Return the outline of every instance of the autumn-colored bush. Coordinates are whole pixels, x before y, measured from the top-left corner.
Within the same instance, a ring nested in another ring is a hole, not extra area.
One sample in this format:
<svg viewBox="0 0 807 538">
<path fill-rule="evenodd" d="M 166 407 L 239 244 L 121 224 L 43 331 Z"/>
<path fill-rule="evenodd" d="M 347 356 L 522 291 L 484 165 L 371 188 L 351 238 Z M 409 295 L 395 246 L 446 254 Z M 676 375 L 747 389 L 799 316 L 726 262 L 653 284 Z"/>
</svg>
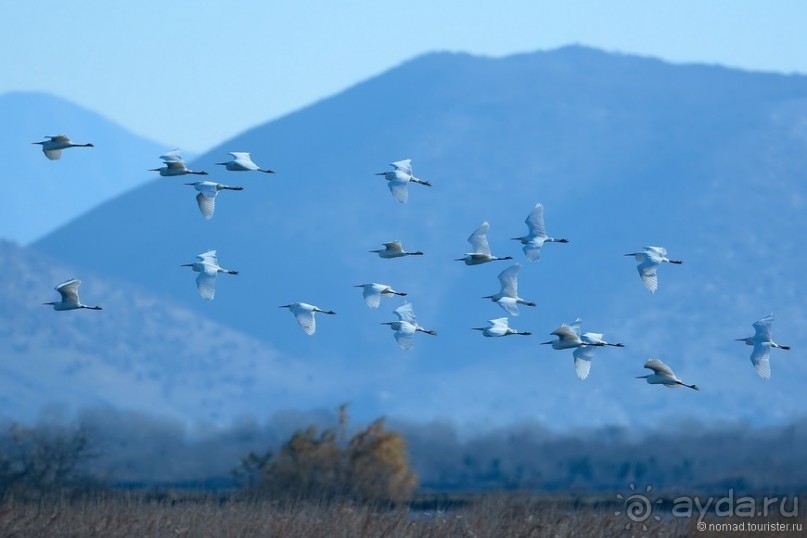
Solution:
<svg viewBox="0 0 807 538">
<path fill-rule="evenodd" d="M 345 439 L 346 415 L 342 407 L 338 429 L 327 429 L 319 433 L 314 426 L 299 430 L 283 444 L 277 454 L 270 452 L 261 455 L 252 452 L 243 458 L 240 467 L 234 471 L 235 477 L 245 486 L 247 493 L 283 500 L 313 499 L 325 501 L 348 499 L 368 503 L 404 503 L 410 499 L 416 485 L 416 475 L 410 468 L 404 440 L 400 434 L 386 430 L 384 418 L 379 419 L 357 432 L 349 439 Z"/>
</svg>

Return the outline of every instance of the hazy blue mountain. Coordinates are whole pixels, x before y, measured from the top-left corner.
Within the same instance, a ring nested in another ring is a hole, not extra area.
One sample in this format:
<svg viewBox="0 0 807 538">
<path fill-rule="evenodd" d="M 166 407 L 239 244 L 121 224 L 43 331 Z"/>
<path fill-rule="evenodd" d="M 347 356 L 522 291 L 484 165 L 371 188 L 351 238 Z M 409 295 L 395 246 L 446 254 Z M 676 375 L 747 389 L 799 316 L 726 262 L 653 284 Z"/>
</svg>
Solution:
<svg viewBox="0 0 807 538">
<path fill-rule="evenodd" d="M 529 417 L 551 425 L 648 424 L 694 416 L 702 420 L 739 419 L 761 424 L 790 420 L 806 407 L 800 380 L 807 374 L 803 274 L 807 155 L 807 77 L 754 73 L 701 65 L 673 65 L 656 60 L 572 47 L 495 59 L 443 53 L 419 57 L 333 97 L 232 138 L 190 164 L 209 171 L 231 151 L 250 151 L 257 164 L 278 171 L 275 176 L 219 170 L 208 178 L 246 188 L 220 194 L 214 220 L 203 221 L 185 179 L 156 179 L 91 211 L 35 244 L 51 256 L 105 275 L 128 279 L 271 345 L 281 355 L 330 372 L 329 386 L 354 401 L 354 411 L 418 418 L 442 417 L 469 424 L 496 424 Z M 471 329 L 505 313 L 483 297 L 499 290 L 496 276 L 509 262 L 469 267 L 453 260 L 469 250 L 465 238 L 485 219 L 491 223 L 489 238 L 494 255 L 512 254 L 521 264 L 520 296 L 538 302 L 510 324 L 535 336 L 485 339 Z M 384 325 L 400 301 L 384 301 L 378 311 L 367 309 L 355 284 L 384 282 L 408 293 L 423 326 L 437 330 L 439 337 L 418 334 L 413 352 L 401 351 Z M 558 324 L 580 317 L 586 329 L 626 343 L 627 348 L 599 350 L 587 381 L 576 378 L 570 352 L 539 345 Z M 221 265 L 242 271 L 220 291 L 213 304 L 199 300 L 188 270 L 176 266 L 209 248 L 218 248 Z M 775 338 L 794 347 L 790 352 L 773 350 L 773 379 L 763 383 L 750 366 L 750 348 L 732 339 L 752 335 L 751 322 L 776 311 Z M 545 205 L 548 234 L 571 239 L 569 245 L 547 244 L 541 261 L 529 263 L 512 237 L 525 234 L 524 218 L 538 200 Z M 685 265 L 661 267 L 659 291 L 653 296 L 641 285 L 633 260 L 622 255 L 648 245 L 664 246 Z M 390 161 L 412 157 L 415 175 L 432 181 L 434 187 L 411 186 L 409 204 L 397 204 L 379 175 Z M 649 356 L 660 357 L 702 391 L 669 390 L 634 379 Z M 282 304 L 302 300 L 339 313 L 321 319 L 315 337 L 304 336 Z M 385 261 L 366 252 L 393 238 L 427 253 L 421 257 Z"/>
<path fill-rule="evenodd" d="M 147 170 L 159 162 L 158 156 L 170 148 L 135 135 L 96 113 L 51 95 L 31 92 L 17 92 L 0 95 L 0 153 L 6 185 L 4 210 L 0 213 L 0 237 L 24 244 L 37 239 L 101 203 L 149 179 Z M 34 142 L 45 140 L 44 135 L 68 134 L 75 143 L 93 142 L 96 147 L 65 150 L 60 160 L 50 162 Z"/>
<path fill-rule="evenodd" d="M 271 346 L 210 320 L 204 316 L 137 285 L 101 277 L 87 270 L 77 272 L 74 266 L 62 264 L 35 251 L 0 240 L 0 264 L 6 273 L 0 284 L 0 358 L 0 416 L 29 421 L 45 410 L 61 409 L 62 413 L 93 407 L 140 411 L 184 422 L 230 423 L 239 417 L 266 415 L 254 403 L 266 398 L 281 406 L 293 396 L 293 403 L 317 407 L 341 396 L 317 388 L 318 383 L 309 365 L 281 357 Z M 53 286 L 76 275 L 83 279 L 79 292 L 84 303 L 101 305 L 104 310 L 56 312 L 40 303 L 59 300 Z"/>
</svg>

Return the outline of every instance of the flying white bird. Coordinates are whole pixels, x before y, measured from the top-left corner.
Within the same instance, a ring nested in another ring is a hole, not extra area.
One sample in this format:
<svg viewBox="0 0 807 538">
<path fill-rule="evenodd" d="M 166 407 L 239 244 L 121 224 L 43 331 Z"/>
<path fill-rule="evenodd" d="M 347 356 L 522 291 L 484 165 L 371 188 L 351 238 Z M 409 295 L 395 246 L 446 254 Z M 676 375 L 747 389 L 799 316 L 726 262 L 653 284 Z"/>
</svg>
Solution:
<svg viewBox="0 0 807 538">
<path fill-rule="evenodd" d="M 323 310 L 316 306 L 306 303 L 296 302 L 294 303 L 280 306 L 279 308 L 289 308 L 291 312 L 295 317 L 300 326 L 306 334 L 313 335 L 316 330 L 316 326 L 315 313 L 321 313 L 330 315 L 334 315 L 336 312 L 329 310 Z"/>
<path fill-rule="evenodd" d="M 68 136 L 61 134 L 62 135 L 46 136 L 49 140 L 31 143 L 34 144 L 41 145 L 44 155 L 50 160 L 58 160 L 62 155 L 62 150 L 74 147 L 94 147 L 93 143 L 79 144 L 73 143 Z"/>
<path fill-rule="evenodd" d="M 240 272 L 220 267 L 217 260 L 216 250 L 210 250 L 196 256 L 200 261 L 188 264 L 182 264 L 181 266 L 191 267 L 193 271 L 200 273 L 196 279 L 197 288 L 202 298 L 206 300 L 213 300 L 215 296 L 215 291 L 216 277 L 218 272 L 236 275 Z"/>
<path fill-rule="evenodd" d="M 43 305 L 52 305 L 54 310 L 59 311 L 81 309 L 102 310 L 101 306 L 89 306 L 81 303 L 78 294 L 78 288 L 82 281 L 78 279 L 71 279 L 56 286 L 55 290 L 59 292 L 61 296 L 61 302 L 51 302 L 43 303 Z"/>
<path fill-rule="evenodd" d="M 370 250 L 369 252 L 378 254 L 382 258 L 388 259 L 389 258 L 396 258 L 415 255 L 423 255 L 421 251 L 409 252 L 405 251 L 400 240 L 390 241 L 391 242 L 382 243 L 385 247 L 385 249 Z"/>
<path fill-rule="evenodd" d="M 490 296 L 485 296 L 482 298 L 487 298 L 498 304 L 507 312 L 511 315 L 515 316 L 519 316 L 518 304 L 535 307 L 536 303 L 526 301 L 518 296 L 518 287 L 517 278 L 521 265 L 517 263 L 501 272 L 498 276 L 500 282 L 501 288 L 500 292 Z"/>
<path fill-rule="evenodd" d="M 544 218 L 544 209 L 542 203 L 537 203 L 532 211 L 525 220 L 529 234 L 511 239 L 520 241 L 524 245 L 523 250 L 528 259 L 535 261 L 540 258 L 541 247 L 546 242 L 568 243 L 569 239 L 555 238 L 547 236 L 545 229 Z"/>
<path fill-rule="evenodd" d="M 371 283 L 353 286 L 363 288 L 363 296 L 366 303 L 370 308 L 378 308 L 382 297 L 391 297 L 396 295 L 401 296 L 406 296 L 407 294 L 403 292 L 398 292 L 391 287 L 385 284 Z"/>
<path fill-rule="evenodd" d="M 751 356 L 751 361 L 758 375 L 762 378 L 767 380 L 771 378 L 770 359 L 770 352 L 771 348 L 776 348 L 785 350 L 789 350 L 790 346 L 778 344 L 772 340 L 772 322 L 776 319 L 773 313 L 752 324 L 755 330 L 755 335 L 751 337 L 736 339 L 738 341 L 743 341 L 748 345 L 754 346 Z"/>
<path fill-rule="evenodd" d="M 571 326 L 565 323 L 550 333 L 552 335 L 557 336 L 557 339 L 540 343 L 543 345 L 551 344 L 553 349 L 560 350 L 575 348 L 591 345 L 600 346 L 604 344 L 588 344 L 582 341 L 579 330 L 581 321 L 579 319 Z"/>
<path fill-rule="evenodd" d="M 229 154 L 234 158 L 228 162 L 214 163 L 217 165 L 224 165 L 228 171 L 258 171 L 273 174 L 274 171 L 267 169 L 262 169 L 252 161 L 248 152 L 230 152 Z"/>
<path fill-rule="evenodd" d="M 486 235 L 489 229 L 489 223 L 485 221 L 469 236 L 467 240 L 473 248 L 473 253 L 466 253 L 464 257 L 454 261 L 463 261 L 467 265 L 477 265 L 497 260 L 512 260 L 511 256 L 499 257 L 491 255 L 489 246 Z"/>
<path fill-rule="evenodd" d="M 403 302 L 405 303 L 393 311 L 399 319 L 394 322 L 384 322 L 383 325 L 389 325 L 391 329 L 395 331 L 394 335 L 397 343 L 403 350 L 408 350 L 414 348 L 414 334 L 419 331 L 434 336 L 438 335 L 435 331 L 426 329 L 418 324 L 412 305 L 408 302 Z"/>
<path fill-rule="evenodd" d="M 651 375 L 637 376 L 638 379 L 646 379 L 647 383 L 652 384 L 661 384 L 669 388 L 677 388 L 683 386 L 696 390 L 700 390 L 695 384 L 689 385 L 682 382 L 675 374 L 672 369 L 659 359 L 655 358 L 651 358 L 646 361 L 644 367 L 653 371 Z"/>
<path fill-rule="evenodd" d="M 169 152 L 159 157 L 165 162 L 165 166 L 154 169 L 149 169 L 149 171 L 157 171 L 162 176 L 177 176 L 190 174 L 201 175 L 208 175 L 207 171 L 193 171 L 187 168 L 186 164 L 183 160 L 178 149 Z"/>
<path fill-rule="evenodd" d="M 384 176 L 389 183 L 388 186 L 393 196 L 401 203 L 406 203 L 408 198 L 408 184 L 411 182 L 431 187 L 431 183 L 415 177 L 412 172 L 411 159 L 397 161 L 389 164 L 393 167 L 392 171 L 376 173 L 375 175 Z"/>
<path fill-rule="evenodd" d="M 606 342 L 603 338 L 603 334 L 587 332 L 581 334 L 582 319 L 578 318 L 570 325 L 563 324 L 551 334 L 559 337 L 555 340 L 541 343 L 544 344 L 551 344 L 554 349 L 573 349 L 574 364 L 577 375 L 582 380 L 587 378 L 590 372 L 591 362 L 596 348 L 605 346 L 624 347 L 623 343 L 612 343 Z"/>
<path fill-rule="evenodd" d="M 499 337 L 511 335 L 531 335 L 531 333 L 519 331 L 509 327 L 507 317 L 504 317 L 488 320 L 489 326 L 481 328 L 473 328 L 473 330 L 482 331 L 483 336 L 488 337 Z"/>
<path fill-rule="evenodd" d="M 590 373 L 591 364 L 596 348 L 604 346 L 625 347 L 623 343 L 611 343 L 604 341 L 602 333 L 597 333 L 586 332 L 579 336 L 585 345 L 578 347 L 573 350 L 574 364 L 577 375 L 582 380 L 586 379 Z"/>
<path fill-rule="evenodd" d="M 651 293 L 655 293 L 658 287 L 657 270 L 660 264 L 664 262 L 675 264 L 682 264 L 683 262 L 679 260 L 672 260 L 668 258 L 666 249 L 662 247 L 646 246 L 641 252 L 637 252 L 625 254 L 625 256 L 634 256 L 637 262 L 641 262 L 637 265 L 637 269 L 644 285 Z"/>
<path fill-rule="evenodd" d="M 207 181 L 198 181 L 184 184 L 194 186 L 198 193 L 196 197 L 199 209 L 206 220 L 210 220 L 213 216 L 215 209 L 215 200 L 220 190 L 226 190 L 241 191 L 244 187 L 234 187 L 218 183 Z"/>
</svg>

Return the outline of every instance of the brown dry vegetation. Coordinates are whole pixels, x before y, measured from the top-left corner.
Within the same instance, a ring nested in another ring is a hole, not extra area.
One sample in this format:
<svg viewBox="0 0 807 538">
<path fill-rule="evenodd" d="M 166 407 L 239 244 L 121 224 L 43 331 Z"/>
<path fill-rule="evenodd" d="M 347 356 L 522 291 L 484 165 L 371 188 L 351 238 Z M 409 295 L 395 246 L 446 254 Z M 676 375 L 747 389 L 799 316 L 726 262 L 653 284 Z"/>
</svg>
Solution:
<svg viewBox="0 0 807 538">
<path fill-rule="evenodd" d="M 136 536 L 151 537 L 297 537 L 315 538 L 362 537 L 536 537 L 551 536 L 574 537 L 643 535 L 653 537 L 686 536 L 693 533 L 693 521 L 673 518 L 649 524 L 648 530 L 634 529 L 633 533 L 625 529 L 627 518 L 616 516 L 610 507 L 573 506 L 568 502 L 530 496 L 488 494 L 470 498 L 465 506 L 445 511 L 414 511 L 406 509 L 382 509 L 343 503 L 322 503 L 308 502 L 276 504 L 269 501 L 226 499 L 196 496 L 192 494 L 154 498 L 141 493 L 117 493 L 104 497 L 76 500 L 63 499 L 35 502 L 17 502 L 8 498 L 0 507 L 0 535 L 7 537 L 103 537 L 107 538 Z"/>
</svg>

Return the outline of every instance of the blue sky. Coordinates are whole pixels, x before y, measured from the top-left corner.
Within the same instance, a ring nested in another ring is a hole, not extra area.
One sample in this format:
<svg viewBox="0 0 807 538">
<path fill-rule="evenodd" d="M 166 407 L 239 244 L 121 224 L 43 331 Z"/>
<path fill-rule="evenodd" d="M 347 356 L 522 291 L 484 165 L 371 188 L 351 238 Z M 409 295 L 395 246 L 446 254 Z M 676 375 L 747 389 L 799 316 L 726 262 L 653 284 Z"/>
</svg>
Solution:
<svg viewBox="0 0 807 538">
<path fill-rule="evenodd" d="M 559 1 L 501 0 L 496 2 L 428 1 L 391 2 L 303 0 L 295 2 L 259 1 L 205 2 L 180 1 L 100 2 L 77 0 L 70 2 L 12 2 L 2 8 L 0 91 L 37 90 L 52 93 L 99 112 L 135 132 L 171 147 L 200 152 L 246 129 L 298 109 L 418 55 L 435 50 L 462 51 L 494 57 L 579 43 L 614 51 L 660 57 L 675 62 L 699 62 L 768 71 L 807 73 L 807 35 L 802 26 L 807 17 L 807 2 L 795 0 L 762 1 L 700 0 L 569 0 Z"/>
</svg>

